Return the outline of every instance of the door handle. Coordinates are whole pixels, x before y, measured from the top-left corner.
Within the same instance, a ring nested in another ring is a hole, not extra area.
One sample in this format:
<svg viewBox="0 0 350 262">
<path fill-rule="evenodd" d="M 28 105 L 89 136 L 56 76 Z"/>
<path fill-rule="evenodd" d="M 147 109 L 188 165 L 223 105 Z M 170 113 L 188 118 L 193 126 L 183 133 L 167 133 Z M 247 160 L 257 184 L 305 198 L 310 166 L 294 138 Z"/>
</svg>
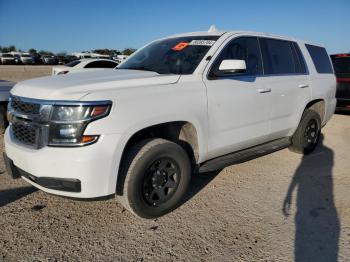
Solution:
<svg viewBox="0 0 350 262">
<path fill-rule="evenodd" d="M 307 84 L 299 84 L 298 87 L 301 88 L 306 88 L 310 86 Z"/>
<path fill-rule="evenodd" d="M 257 92 L 262 93 L 267 93 L 271 92 L 271 88 L 261 88 L 257 90 L 259 91 Z"/>
</svg>

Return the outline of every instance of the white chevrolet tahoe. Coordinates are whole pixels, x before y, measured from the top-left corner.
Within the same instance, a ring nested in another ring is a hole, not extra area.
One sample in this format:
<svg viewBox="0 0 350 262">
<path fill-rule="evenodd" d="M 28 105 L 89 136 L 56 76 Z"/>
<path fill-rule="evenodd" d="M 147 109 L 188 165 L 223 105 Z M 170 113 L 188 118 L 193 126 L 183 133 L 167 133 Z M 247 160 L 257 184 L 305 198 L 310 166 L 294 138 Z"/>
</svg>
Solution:
<svg viewBox="0 0 350 262">
<path fill-rule="evenodd" d="M 20 82 L 11 91 L 11 98 L 8 109 L 10 125 L 5 134 L 6 163 L 9 174 L 14 178 L 21 177 L 36 187 L 49 193 L 76 198 L 97 198 L 115 194 L 125 208 L 142 218 L 152 218 L 160 216 L 179 206 L 188 189 L 193 173 L 216 170 L 288 147 L 296 152 L 307 154 L 315 149 L 322 128 L 332 116 L 336 103 L 335 95 L 336 81 L 330 59 L 324 47 L 289 38 L 269 34 L 237 31 L 227 32 L 212 30 L 172 36 L 152 42 L 135 53 L 115 69 L 46 77 Z"/>
</svg>

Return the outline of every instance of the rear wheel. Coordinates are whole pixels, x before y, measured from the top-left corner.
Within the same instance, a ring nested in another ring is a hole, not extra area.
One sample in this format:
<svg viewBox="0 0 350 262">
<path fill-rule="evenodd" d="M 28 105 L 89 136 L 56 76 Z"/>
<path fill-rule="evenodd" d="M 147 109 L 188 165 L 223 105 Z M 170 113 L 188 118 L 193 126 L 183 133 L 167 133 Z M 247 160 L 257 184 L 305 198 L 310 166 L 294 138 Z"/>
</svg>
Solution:
<svg viewBox="0 0 350 262">
<path fill-rule="evenodd" d="M 143 141 L 132 147 L 127 154 L 124 164 L 121 169 L 121 176 L 118 183 L 122 183 L 122 194 L 118 197 L 121 204 L 127 209 L 138 216 L 145 218 L 153 218 L 161 216 L 175 209 L 181 202 L 189 187 L 191 176 L 191 166 L 189 158 L 186 152 L 182 147 L 175 143 L 164 139 L 154 139 Z"/>
<path fill-rule="evenodd" d="M 289 147 L 291 151 L 303 154 L 309 154 L 314 150 L 317 145 L 321 131 L 321 119 L 319 114 L 313 110 L 309 109 L 306 109 L 303 114 L 301 121 L 295 133 L 292 138 L 292 143 L 290 147 Z"/>
</svg>

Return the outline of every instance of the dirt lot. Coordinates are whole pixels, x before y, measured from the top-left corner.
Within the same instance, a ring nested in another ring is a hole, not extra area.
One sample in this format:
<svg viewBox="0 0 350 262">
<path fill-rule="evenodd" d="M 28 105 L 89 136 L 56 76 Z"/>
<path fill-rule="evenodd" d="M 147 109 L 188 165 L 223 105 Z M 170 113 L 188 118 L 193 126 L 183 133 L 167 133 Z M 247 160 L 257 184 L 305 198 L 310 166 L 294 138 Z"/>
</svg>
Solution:
<svg viewBox="0 0 350 262">
<path fill-rule="evenodd" d="M 27 79 L 38 77 L 42 76 L 51 75 L 52 70 L 52 66 L 41 65 L 31 66 L 6 65 L 0 65 L 0 80 L 3 80 L 15 82 L 21 81 Z"/>
<path fill-rule="evenodd" d="M 175 261 L 294 261 L 337 261 L 350 261 L 350 176 L 350 163 L 349 159 L 350 143 L 350 115 L 336 114 L 323 130 L 324 140 L 314 153 L 305 157 L 292 153 L 286 149 L 267 156 L 227 168 L 219 172 L 201 175 L 194 177 L 191 190 L 185 203 L 175 211 L 157 220 L 142 220 L 135 217 L 125 210 L 113 199 L 106 201 L 84 202 L 62 198 L 37 191 L 22 180 L 10 180 L 4 171 L 0 178 L 0 261 Z M 291 203 L 289 215 L 283 213 L 283 206 L 287 212 L 288 203 Z M 2 161 L 0 170 L 4 170 Z"/>
</svg>

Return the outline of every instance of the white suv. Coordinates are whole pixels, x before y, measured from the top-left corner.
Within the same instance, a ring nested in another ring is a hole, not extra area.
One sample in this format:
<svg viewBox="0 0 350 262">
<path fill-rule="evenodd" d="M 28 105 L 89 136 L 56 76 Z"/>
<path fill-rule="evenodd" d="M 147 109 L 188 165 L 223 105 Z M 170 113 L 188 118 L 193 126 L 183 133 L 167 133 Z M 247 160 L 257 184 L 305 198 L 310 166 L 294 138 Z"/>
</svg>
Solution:
<svg viewBox="0 0 350 262">
<path fill-rule="evenodd" d="M 336 82 L 331 63 L 324 47 L 305 43 L 295 39 L 260 33 L 235 31 L 231 32 L 211 31 L 176 35 L 155 41 L 140 49 L 114 70 L 105 70 L 39 78 L 19 83 L 12 89 L 8 112 L 11 124 L 5 135 L 6 161 L 9 173 L 15 178 L 21 177 L 38 188 L 50 193 L 74 198 L 94 198 L 116 194 L 121 203 L 130 211 L 143 218 L 158 217 L 172 210 L 178 206 L 187 190 L 193 173 L 215 170 L 287 147 L 299 153 L 311 153 L 317 144 L 321 129 L 331 117 L 336 105 L 335 92 Z"/>
</svg>

